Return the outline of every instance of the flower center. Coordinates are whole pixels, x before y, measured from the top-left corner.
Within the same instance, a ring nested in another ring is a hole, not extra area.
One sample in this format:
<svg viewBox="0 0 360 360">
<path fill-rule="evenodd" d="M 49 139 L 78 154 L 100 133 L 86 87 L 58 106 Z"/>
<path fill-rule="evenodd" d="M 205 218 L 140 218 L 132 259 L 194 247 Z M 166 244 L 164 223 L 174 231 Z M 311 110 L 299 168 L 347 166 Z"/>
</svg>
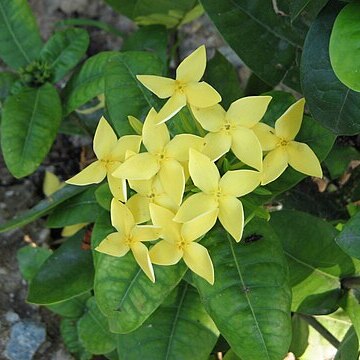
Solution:
<svg viewBox="0 0 360 360">
<path fill-rule="evenodd" d="M 278 146 L 284 147 L 285 146 L 288 144 L 288 141 L 282 138 L 281 138 L 277 145 Z"/>
<path fill-rule="evenodd" d="M 181 240 L 178 241 L 176 245 L 177 245 L 178 250 L 184 250 L 188 245 L 188 244 L 182 237 Z"/>
<path fill-rule="evenodd" d="M 126 245 L 130 247 L 132 245 L 133 241 L 133 239 L 131 235 L 130 235 L 126 238 L 125 243 Z"/>
<path fill-rule="evenodd" d="M 182 94 L 184 94 L 186 86 L 186 85 L 178 81 L 176 81 L 176 91 Z"/>
<path fill-rule="evenodd" d="M 155 193 L 151 192 L 151 193 L 147 195 L 149 196 L 147 196 L 150 202 L 154 202 L 155 198 Z"/>
<path fill-rule="evenodd" d="M 236 126 L 228 122 L 224 122 L 226 123 L 223 126 L 223 130 L 226 134 L 230 134 L 230 132 L 236 128 Z"/>
</svg>

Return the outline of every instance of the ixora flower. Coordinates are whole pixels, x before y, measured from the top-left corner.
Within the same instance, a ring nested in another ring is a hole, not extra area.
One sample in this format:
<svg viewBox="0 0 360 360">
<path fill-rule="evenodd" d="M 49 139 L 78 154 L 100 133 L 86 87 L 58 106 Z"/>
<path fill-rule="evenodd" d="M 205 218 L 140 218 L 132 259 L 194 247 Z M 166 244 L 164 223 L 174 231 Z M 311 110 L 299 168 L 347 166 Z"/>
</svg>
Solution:
<svg viewBox="0 0 360 360">
<path fill-rule="evenodd" d="M 295 141 L 294 140 L 300 129 L 303 116 L 305 101 L 302 98 L 288 108 L 286 112 L 275 122 L 275 129 L 263 123 L 258 124 L 253 128 L 258 137 L 264 151 L 269 151 L 265 157 L 263 163 L 263 172 L 261 184 L 265 185 L 275 180 L 284 172 L 288 165 L 292 167 L 296 170 L 307 175 L 321 178 L 323 176 L 321 166 L 319 161 L 312 149 L 306 144 Z"/>
<path fill-rule="evenodd" d="M 129 250 L 131 250 L 135 259 L 141 268 L 151 281 L 155 283 L 155 277 L 153 268 L 150 259 L 148 249 L 142 242 L 155 240 L 159 238 L 160 233 L 160 229 L 157 227 L 149 225 L 137 225 L 131 211 L 124 204 L 113 198 L 111 205 L 111 220 L 112 224 L 116 229 L 118 231 L 110 234 L 94 249 L 100 252 L 117 257 L 121 257 L 127 254 Z"/>
<path fill-rule="evenodd" d="M 221 179 L 218 169 L 215 164 L 205 155 L 195 150 L 190 149 L 190 153 L 189 168 L 191 177 L 194 183 L 202 192 L 193 195 L 186 199 L 179 209 L 174 219 L 176 222 L 187 222 L 203 213 L 216 209 L 219 209 L 218 216 L 220 221 L 223 226 L 237 242 L 241 240 L 243 230 L 244 218 L 243 207 L 241 201 L 237 198 L 249 193 L 257 187 L 260 183 L 261 173 L 251 170 L 247 170 L 227 171 Z"/>
<path fill-rule="evenodd" d="M 85 185 L 99 183 L 107 176 L 110 189 L 114 197 L 122 201 L 126 201 L 127 196 L 126 187 L 126 181 L 112 176 L 112 172 L 125 160 L 125 156 L 127 151 L 138 153 L 141 142 L 141 136 L 135 135 L 130 135 L 124 136 L 118 139 L 115 133 L 104 117 L 103 116 L 100 120 L 94 136 L 93 149 L 98 160 L 88 166 L 79 173 L 66 181 L 66 183 L 76 185 Z"/>
<path fill-rule="evenodd" d="M 181 62 L 176 71 L 176 80 L 172 79 L 153 75 L 137 75 L 137 79 L 147 88 L 159 97 L 163 99 L 171 97 L 158 113 L 155 122 L 158 124 L 167 121 L 188 103 L 192 105 L 200 108 L 212 106 L 221 101 L 221 97 L 215 89 L 205 82 L 199 82 L 205 72 L 206 64 L 206 53 L 205 46 L 203 45 L 196 50 Z"/>
<path fill-rule="evenodd" d="M 154 204 L 150 204 L 150 211 L 153 224 L 162 227 L 161 236 L 163 239 L 152 247 L 149 252 L 152 263 L 160 265 L 173 265 L 179 262 L 181 257 L 191 270 L 212 284 L 214 283 L 214 271 L 212 261 L 206 248 L 195 241 L 202 236 L 215 224 L 218 210 L 214 209 L 195 218 L 188 222 L 181 224 L 173 221 L 174 213 L 169 210 Z"/>
<path fill-rule="evenodd" d="M 271 96 L 252 96 L 242 98 L 232 103 L 227 112 L 218 104 L 208 108 L 199 108 L 195 106 L 190 106 L 194 116 L 204 129 L 210 132 L 205 137 L 205 146 L 203 153 L 209 156 L 212 160 L 216 160 L 231 149 L 237 158 L 246 164 L 260 171 L 262 168 L 262 150 L 260 142 L 252 129 L 261 119 L 264 115 L 271 100 Z"/>
<path fill-rule="evenodd" d="M 180 205 L 185 187 L 185 176 L 184 169 L 181 163 L 188 161 L 189 148 L 193 148 L 201 149 L 203 145 L 203 138 L 190 134 L 181 134 L 176 136 L 171 140 L 166 124 L 155 125 L 155 119 L 157 114 L 155 110 L 151 109 L 144 123 L 142 137 L 144 145 L 148 152 L 141 153 L 130 156 L 118 169 L 113 172 L 113 176 L 130 180 L 148 180 L 157 175 L 164 190 L 173 200 L 178 205 Z"/>
</svg>

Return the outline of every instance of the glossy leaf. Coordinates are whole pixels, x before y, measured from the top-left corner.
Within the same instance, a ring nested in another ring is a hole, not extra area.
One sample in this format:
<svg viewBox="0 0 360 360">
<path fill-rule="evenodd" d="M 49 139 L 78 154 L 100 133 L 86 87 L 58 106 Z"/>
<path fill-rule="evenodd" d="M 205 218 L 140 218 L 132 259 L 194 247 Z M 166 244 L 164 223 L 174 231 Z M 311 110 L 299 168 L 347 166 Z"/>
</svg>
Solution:
<svg viewBox="0 0 360 360">
<path fill-rule="evenodd" d="M 80 342 L 89 353 L 96 354 L 102 354 L 110 352 L 116 348 L 116 335 L 111 333 L 109 330 L 107 319 L 98 308 L 94 297 L 90 297 L 87 302 L 87 312 L 81 317 L 77 323 L 77 328 Z"/>
<path fill-rule="evenodd" d="M 18 93 L 8 98 L 3 108 L 1 127 L 1 145 L 6 165 L 12 174 L 18 178 L 26 176 L 34 172 L 38 167 L 48 153 L 57 133 L 61 120 L 62 113 L 60 99 L 56 89 L 51 84 L 47 83 L 39 88 L 24 88 Z"/>
<path fill-rule="evenodd" d="M 84 235 L 84 231 L 80 231 L 74 236 L 69 238 L 57 249 L 53 253 L 44 263 L 30 283 L 27 301 L 31 303 L 40 304 L 51 304 L 63 301 L 89 291 L 93 287 L 94 272 L 91 251 L 82 249 L 81 245 Z"/>
<path fill-rule="evenodd" d="M 292 0 L 290 3 L 290 11 L 291 21 L 295 21 L 299 16 L 305 14 L 306 18 L 310 18 L 311 20 L 315 19 L 318 14 L 325 5 L 327 4 L 328 0 Z"/>
<path fill-rule="evenodd" d="M 124 256 L 118 258 L 103 254 L 97 255 L 95 281 L 94 288 L 96 300 L 101 311 L 109 318 L 110 328 L 112 332 L 121 333 L 127 333 L 133 331 L 142 325 L 147 318 L 152 314 L 163 301 L 175 286 L 179 283 L 185 272 L 186 268 L 184 264 L 179 264 L 171 266 L 154 266 L 156 282 L 152 283 L 138 266 L 130 251 Z"/>
<path fill-rule="evenodd" d="M 141 327 L 131 333 L 118 335 L 118 349 L 119 359 L 135 360 L 143 358 L 149 360 L 172 359 L 202 359 L 207 360 L 217 340 L 219 333 L 215 325 L 201 303 L 198 293 L 194 288 L 187 284 L 182 284 L 171 293 L 169 297 L 145 322 Z"/>
<path fill-rule="evenodd" d="M 341 247 L 344 252 L 353 257 L 360 259 L 360 212 L 358 212 L 347 222 L 340 233 L 336 238 L 336 243 Z M 360 332 L 359 335 L 360 338 Z"/>
<path fill-rule="evenodd" d="M 162 67 L 161 61 L 155 55 L 145 52 L 137 52 L 133 51 L 120 54 L 110 59 L 106 67 L 105 92 L 106 103 L 111 123 L 119 136 L 127 134 L 133 134 L 134 132 L 129 123 L 127 117 L 130 115 L 135 116 L 140 119 L 143 119 L 152 106 L 159 110 L 158 102 L 149 90 L 148 90 L 136 79 L 136 75 L 143 74 L 161 75 Z"/>
<path fill-rule="evenodd" d="M 330 224 L 318 218 L 302 212 L 301 211 L 284 211 L 274 212 L 271 217 L 270 222 L 282 243 L 288 261 L 290 272 L 290 283 L 292 287 L 292 311 L 296 311 L 309 314 L 326 314 L 335 311 L 338 306 L 337 302 L 342 293 L 340 281 L 341 278 L 355 273 L 355 265 L 351 258 L 347 255 L 336 245 L 335 238 L 337 232 Z"/>
<path fill-rule="evenodd" d="M 105 90 L 104 89 L 105 82 L 104 77 L 104 68 L 106 64 L 114 55 L 119 54 L 116 52 L 109 51 L 107 52 L 102 52 L 87 59 L 78 71 L 73 74 L 63 91 L 63 102 L 64 114 L 67 115 L 98 95 L 103 94 Z"/>
<path fill-rule="evenodd" d="M 66 226 L 71 225 L 82 223 L 89 223 L 94 222 L 97 218 L 99 214 L 101 209 L 97 202 L 95 196 L 95 192 L 96 188 L 94 186 L 90 188 L 66 201 L 55 209 L 49 216 L 47 222 L 47 226 L 51 228 L 58 228 Z"/>
<path fill-rule="evenodd" d="M 3 102 L 10 94 L 11 88 L 14 83 L 17 79 L 18 77 L 15 73 L 7 72 L 1 72 L 0 75 L 0 102 Z"/>
<path fill-rule="evenodd" d="M 333 25 L 336 17 L 341 8 L 339 3 L 331 2 L 320 14 L 311 27 L 306 38 L 301 63 L 302 86 L 308 107 L 314 119 L 333 132 L 338 135 L 352 135 L 360 132 L 360 94 L 350 89 L 342 83 L 336 76 L 331 66 L 329 55 L 329 43 L 331 31 Z"/>
<path fill-rule="evenodd" d="M 299 90 L 299 76 L 296 64 L 298 55 L 302 46 L 304 34 L 302 29 L 291 26 L 289 17 L 277 15 L 271 1 L 266 2 L 259 0 L 226 0 L 222 1 L 200 0 L 203 7 L 225 40 L 229 45 L 255 74 L 260 78 L 269 84 L 274 86 L 285 79 L 290 69 L 296 72 L 290 75 L 296 78 L 284 80 L 291 80 L 292 85 Z M 284 11 L 288 14 L 288 8 Z"/>
<path fill-rule="evenodd" d="M 358 338 L 354 329 L 354 327 L 350 327 L 348 331 L 345 336 L 342 340 L 339 347 L 337 352 L 334 358 L 334 360 L 349 360 L 358 359 L 359 355 L 359 343 Z"/>
<path fill-rule="evenodd" d="M 301 356 L 305 351 L 308 346 L 309 332 L 309 326 L 307 322 L 298 314 L 294 313 L 292 316 L 292 340 L 289 349 L 297 358 L 301 358 Z"/>
<path fill-rule="evenodd" d="M 32 13 L 30 6 L 26 0 L 2 0 L 0 3 L 0 56 L 5 63 L 10 67 L 17 69 L 22 66 L 29 64 L 33 60 L 37 58 L 41 50 L 42 44 L 38 27 L 35 18 Z"/>
<path fill-rule="evenodd" d="M 45 61 L 51 66 L 53 73 L 52 81 L 57 82 L 63 78 L 81 59 L 85 55 L 89 42 L 89 37 L 86 30 L 75 28 L 70 28 L 62 31 L 55 32 L 42 49 L 40 54 L 40 58 Z"/>
<path fill-rule="evenodd" d="M 55 304 L 47 305 L 46 307 L 53 312 L 63 317 L 70 318 L 79 318 L 84 312 L 86 308 L 85 304 L 86 304 L 87 299 L 92 295 L 88 292 L 64 301 Z"/>
<path fill-rule="evenodd" d="M 110 190 L 108 183 L 106 182 L 98 187 L 95 192 L 95 197 L 98 204 L 106 210 L 110 211 L 111 203 L 113 197 Z"/>
<path fill-rule="evenodd" d="M 26 211 L 13 219 L 4 223 L 0 225 L 0 233 L 4 232 L 21 227 L 45 215 L 60 204 L 74 196 L 86 190 L 89 187 L 83 187 L 70 185 L 66 185 L 64 187 L 53 194 L 49 197 L 41 201 L 31 209 Z"/>
<path fill-rule="evenodd" d="M 266 221 L 254 219 L 245 228 L 241 243 L 237 244 L 223 229 L 215 229 L 205 237 L 202 242 L 209 250 L 215 269 L 215 282 L 213 287 L 199 277 L 194 276 L 194 280 L 206 309 L 220 331 L 236 354 L 243 360 L 281 359 L 286 355 L 291 339 L 291 324 L 290 313 L 291 295 L 288 283 L 288 271 L 281 246 L 275 234 Z M 256 241 L 252 236 L 256 234 Z"/>
</svg>

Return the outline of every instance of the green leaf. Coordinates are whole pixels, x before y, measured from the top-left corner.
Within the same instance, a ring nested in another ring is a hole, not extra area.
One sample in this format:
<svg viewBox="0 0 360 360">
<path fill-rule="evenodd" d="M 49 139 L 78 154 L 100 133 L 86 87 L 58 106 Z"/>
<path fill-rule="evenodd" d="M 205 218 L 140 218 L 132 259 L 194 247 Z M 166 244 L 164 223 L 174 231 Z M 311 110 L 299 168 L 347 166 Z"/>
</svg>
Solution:
<svg viewBox="0 0 360 360">
<path fill-rule="evenodd" d="M 290 272 L 290 283 L 292 287 L 292 311 L 300 312 L 310 314 L 326 314 L 334 311 L 338 307 L 337 302 L 342 292 L 340 281 L 342 277 L 354 274 L 355 270 L 355 265 L 351 258 L 342 251 L 335 242 L 335 238 L 337 231 L 328 223 L 316 217 L 297 211 L 285 211 L 273 212 L 269 223 L 271 224 L 281 241 L 288 261 Z"/>
<path fill-rule="evenodd" d="M 205 76 L 204 80 L 210 84 L 215 87 L 222 97 L 222 103 L 223 107 L 227 109 L 232 102 L 242 97 L 243 93 L 241 89 L 237 72 L 230 62 L 220 53 L 216 52 L 215 56 L 208 62 Z"/>
<path fill-rule="evenodd" d="M 41 51 L 40 56 L 41 59 L 46 61 L 51 67 L 53 71 L 53 76 L 52 81 L 57 82 L 63 78 L 81 59 L 85 54 L 89 44 L 89 36 L 86 30 L 73 28 L 72 28 L 61 31 L 56 31 L 44 46 Z"/>
<path fill-rule="evenodd" d="M 242 242 L 238 244 L 222 229 L 217 229 L 206 235 L 202 242 L 209 250 L 215 269 L 215 282 L 213 287 L 198 276 L 193 277 L 205 308 L 235 353 L 243 360 L 281 359 L 286 355 L 291 339 L 291 322 L 290 313 L 291 295 L 288 283 L 288 271 L 281 246 L 275 234 L 266 221 L 254 219 L 245 228 Z M 251 241 L 252 235 L 257 235 L 257 241 Z"/>
<path fill-rule="evenodd" d="M 45 262 L 30 283 L 27 301 L 31 303 L 40 304 L 51 304 L 60 302 L 71 298 L 86 292 L 90 290 L 93 286 L 94 272 L 91 251 L 82 250 L 81 245 L 84 235 L 84 231 L 80 231 L 74 236 L 69 238 L 57 249 L 53 253 Z"/>
<path fill-rule="evenodd" d="M 143 324 L 146 319 L 153 313 L 171 291 L 179 282 L 183 276 L 186 270 L 185 264 L 179 264 L 171 266 L 154 266 L 156 281 L 154 284 L 150 281 L 135 261 L 133 256 L 130 251 L 125 256 L 118 258 L 103 254 L 99 254 L 97 257 L 94 289 L 97 303 L 101 311 L 109 318 L 110 328 L 112 332 L 121 333 L 127 333 L 133 331 Z"/>
<path fill-rule="evenodd" d="M 119 359 L 136 360 L 143 358 L 148 360 L 171 359 L 202 359 L 207 360 L 217 340 L 219 333 L 215 325 L 201 303 L 197 290 L 185 283 L 174 290 L 175 294 L 171 293 L 168 299 L 150 316 L 140 328 L 128 334 L 118 335 L 118 347 Z"/>
<path fill-rule="evenodd" d="M 87 312 L 81 317 L 77 323 L 78 336 L 81 344 L 89 353 L 96 354 L 104 354 L 113 351 L 116 347 L 116 335 L 111 333 L 109 329 L 107 318 L 102 314 L 97 305 L 94 297 L 90 297 L 87 302 Z"/>
<path fill-rule="evenodd" d="M 71 185 L 65 185 L 64 187 L 53 194 L 49 197 L 41 201 L 31 209 L 23 213 L 17 217 L 0 225 L 0 233 L 4 232 L 21 227 L 45 215 L 60 204 L 74 196 L 86 190 L 88 187 L 75 186 Z"/>
<path fill-rule="evenodd" d="M 108 184 L 106 181 L 105 183 L 101 185 L 96 189 L 95 193 L 95 197 L 98 204 L 106 210 L 110 211 L 111 203 L 113 197 Z"/>
<path fill-rule="evenodd" d="M 336 17 L 331 34 L 329 47 L 329 51 L 331 64 L 336 75 L 346 86 L 355 91 L 360 91 L 360 62 L 359 58 L 360 54 L 359 43 L 360 39 L 359 32 L 360 3 L 352 3 L 345 6 Z"/>
<path fill-rule="evenodd" d="M 309 330 L 309 326 L 307 322 L 300 316 L 298 314 L 294 313 L 292 317 L 292 340 L 289 349 L 296 357 L 296 358 L 300 358 L 305 351 L 308 346 Z"/>
<path fill-rule="evenodd" d="M 56 136 L 62 117 L 60 99 L 56 89 L 51 84 L 47 83 L 39 88 L 24 88 L 17 94 L 9 97 L 5 103 L 2 115 L 1 130 L 1 144 L 5 162 L 8 168 L 13 175 L 18 178 L 26 176 L 34 172 L 47 155 Z"/>
<path fill-rule="evenodd" d="M 307 18 L 314 20 L 323 7 L 327 4 L 328 0 L 292 0 L 290 3 L 290 11 L 291 21 L 295 21 L 300 15 L 305 14 Z"/>
<path fill-rule="evenodd" d="M 38 57 L 42 47 L 42 43 L 38 27 L 35 18 L 27 1 L 25 0 L 2 0 L 0 3 L 0 56 L 5 63 L 9 66 L 16 69 L 29 63 Z"/>
<path fill-rule="evenodd" d="M 104 93 L 105 80 L 104 79 L 104 67 L 109 60 L 118 53 L 114 51 L 110 51 L 106 52 L 102 52 L 87 59 L 81 67 L 80 69 L 73 74 L 62 93 L 64 114 L 67 115 L 95 97 Z"/>
<path fill-rule="evenodd" d="M 359 355 L 359 343 L 358 338 L 354 329 L 354 327 L 350 327 L 348 331 L 345 336 L 341 342 L 337 352 L 334 358 L 334 360 L 351 360 L 358 359 Z"/>
<path fill-rule="evenodd" d="M 9 72 L 1 72 L 0 75 L 0 111 L 2 106 L 1 102 L 3 102 L 10 94 L 11 88 L 14 83 L 17 79 L 18 78 L 17 74 Z"/>
<path fill-rule="evenodd" d="M 127 117 L 131 115 L 141 119 L 145 117 L 151 107 L 157 108 L 158 102 L 152 94 L 136 79 L 136 75 L 144 74 L 161 75 L 162 67 L 161 61 L 155 55 L 145 52 L 126 52 L 118 55 L 110 59 L 106 68 L 105 89 L 105 95 L 108 112 L 110 116 L 110 122 L 119 136 L 133 133 Z"/>
<path fill-rule="evenodd" d="M 23 247 L 18 250 L 16 256 L 20 270 L 21 274 L 25 280 L 30 281 L 35 275 L 38 271 L 41 266 L 52 253 L 50 249 L 28 245 Z"/>
<path fill-rule="evenodd" d="M 360 212 L 358 212 L 347 222 L 342 230 L 339 235 L 335 238 L 337 244 L 341 247 L 344 252 L 353 257 L 360 259 L 360 230 L 359 232 L 360 226 Z M 359 336 L 360 338 L 360 333 Z"/>
<path fill-rule="evenodd" d="M 336 134 L 349 135 L 357 134 L 360 130 L 360 94 L 351 90 L 338 80 L 331 66 L 329 55 L 329 42 L 332 27 L 336 17 L 341 8 L 340 4 L 332 1 L 321 13 L 318 18 L 314 21 L 309 31 L 304 45 L 304 49 L 301 61 L 301 79 L 303 91 L 308 106 L 313 117 L 324 126 Z"/>
<path fill-rule="evenodd" d="M 83 223 L 90 223 L 95 221 L 101 210 L 96 200 L 95 195 L 95 190 L 98 188 L 93 186 L 92 187 L 66 201 L 56 208 L 49 216 L 47 222 L 47 226 L 51 228 L 60 228 L 65 226 Z"/>
<path fill-rule="evenodd" d="M 349 317 L 353 325 L 353 326 L 358 338 L 360 338 L 360 291 L 357 289 L 349 289 L 344 295 L 340 301 L 340 305 L 344 310 Z"/>
<path fill-rule="evenodd" d="M 53 312 L 63 317 L 72 318 L 79 318 L 84 313 L 85 309 L 85 304 L 88 298 L 91 296 L 89 292 L 72 298 L 55 304 L 47 305 L 46 307 Z"/>
<path fill-rule="evenodd" d="M 295 89 L 299 89 L 299 76 L 297 66 L 297 59 L 303 42 L 304 30 L 291 25 L 289 17 L 277 15 L 271 1 L 253 0 L 225 0 L 221 1 L 201 0 L 203 7 L 225 40 L 229 45 L 255 74 L 264 81 L 273 86 L 284 80 L 290 70 L 296 70 L 291 76 L 295 76 L 294 80 L 290 79 Z"/>
</svg>

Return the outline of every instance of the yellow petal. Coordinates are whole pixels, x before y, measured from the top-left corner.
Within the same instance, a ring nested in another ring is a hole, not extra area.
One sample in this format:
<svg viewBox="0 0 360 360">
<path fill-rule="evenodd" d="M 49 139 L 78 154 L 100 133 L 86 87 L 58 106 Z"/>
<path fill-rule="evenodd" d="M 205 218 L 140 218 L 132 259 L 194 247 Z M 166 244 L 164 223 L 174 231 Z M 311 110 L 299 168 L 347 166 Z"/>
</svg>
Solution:
<svg viewBox="0 0 360 360">
<path fill-rule="evenodd" d="M 197 243 L 193 242 L 186 247 L 183 257 L 184 261 L 189 268 L 195 273 L 206 280 L 213 286 L 214 280 L 214 270 L 212 262 L 209 253 L 205 247 Z"/>
<path fill-rule="evenodd" d="M 119 178 L 123 178 L 131 180 L 146 180 L 150 179 L 159 171 L 160 167 L 157 158 L 153 155 L 149 153 L 141 153 L 132 156 L 129 158 L 114 171 L 112 175 Z"/>
<path fill-rule="evenodd" d="M 275 129 L 274 129 L 268 125 L 263 123 L 257 123 L 252 129 L 257 137 L 261 145 L 262 150 L 265 151 L 269 151 L 274 149 L 279 142 L 280 140 L 275 134 Z"/>
<path fill-rule="evenodd" d="M 205 71 L 206 65 L 206 50 L 204 45 L 199 47 L 182 61 L 179 65 L 176 71 L 176 79 L 184 83 L 194 82 L 198 82 L 202 77 Z"/>
<path fill-rule="evenodd" d="M 151 180 L 129 180 L 129 185 L 131 189 L 132 189 L 143 196 L 146 196 L 151 193 L 152 188 L 153 184 L 153 179 L 149 179 Z"/>
<path fill-rule="evenodd" d="M 176 91 L 164 105 L 158 113 L 156 117 L 156 124 L 160 124 L 168 120 L 172 117 L 183 108 L 186 104 L 186 97 L 184 94 L 177 92 Z"/>
<path fill-rule="evenodd" d="M 260 171 L 261 171 L 262 167 L 262 149 L 259 141 L 254 132 L 250 129 L 244 127 L 240 127 L 232 132 L 232 142 L 231 149 L 234 153 L 237 158 L 246 164 Z"/>
<path fill-rule="evenodd" d="M 96 250 L 102 253 L 103 253 L 117 257 L 121 257 L 125 255 L 129 250 L 130 249 L 125 240 L 126 240 L 126 236 L 120 233 L 116 232 L 117 233 L 112 233 L 107 236 L 95 249 Z"/>
<path fill-rule="evenodd" d="M 152 75 L 136 75 L 137 79 L 148 89 L 155 94 L 160 98 L 167 98 L 171 96 L 174 92 L 175 88 L 175 82 L 174 80 L 169 78 Z"/>
<path fill-rule="evenodd" d="M 162 240 L 156 244 L 150 249 L 149 253 L 152 264 L 163 265 L 173 265 L 179 262 L 183 255 L 183 251 L 178 248 L 176 244 L 170 243 L 164 240 Z"/>
<path fill-rule="evenodd" d="M 160 169 L 158 174 L 160 179 L 161 184 L 166 194 L 168 194 L 175 203 L 179 205 L 181 204 L 182 198 L 185 188 L 185 179 L 184 172 L 182 166 L 178 161 L 171 159 L 162 162 Z"/>
<path fill-rule="evenodd" d="M 48 171 L 45 171 L 45 175 L 43 185 L 43 193 L 47 196 L 49 196 L 58 190 L 63 186 L 64 186 L 64 182 L 63 184 L 56 175 Z"/>
<path fill-rule="evenodd" d="M 114 160 L 122 162 L 126 161 L 125 160 L 125 156 L 127 151 L 130 151 L 134 153 L 138 153 L 140 148 L 141 140 L 141 136 L 135 135 L 127 135 L 121 137 L 111 151 L 110 155 L 109 160 Z"/>
<path fill-rule="evenodd" d="M 225 196 L 220 198 L 219 205 L 219 219 L 221 223 L 227 232 L 238 242 L 240 241 L 242 236 L 244 223 L 244 216 L 242 203 L 239 200 L 232 196 Z"/>
<path fill-rule="evenodd" d="M 110 190 L 114 198 L 123 202 L 126 202 L 127 198 L 127 192 L 126 181 L 127 180 L 114 177 L 110 174 L 108 172 L 107 176 L 107 180 L 110 188 Z"/>
<path fill-rule="evenodd" d="M 215 164 L 205 155 L 193 149 L 190 149 L 189 168 L 190 174 L 193 181 L 195 185 L 205 193 L 210 193 L 218 191 L 218 184 L 220 179 L 220 175 L 218 170 Z"/>
<path fill-rule="evenodd" d="M 232 137 L 221 130 L 220 132 L 208 133 L 204 139 L 205 145 L 202 151 L 203 154 L 207 156 L 213 161 L 217 160 L 223 155 L 227 153 L 230 149 L 232 141 Z"/>
<path fill-rule="evenodd" d="M 80 224 L 68 225 L 70 226 L 65 226 L 61 232 L 61 236 L 66 237 L 72 236 L 73 235 L 79 231 L 81 229 L 85 227 L 88 223 L 78 223 Z"/>
<path fill-rule="evenodd" d="M 296 170 L 307 175 L 322 178 L 323 175 L 320 163 L 317 157 L 310 147 L 306 144 L 293 141 L 290 141 L 286 147 L 288 155 L 288 161 L 290 165 Z"/>
<path fill-rule="evenodd" d="M 165 124 L 156 124 L 155 121 L 157 114 L 155 110 L 151 109 L 145 120 L 143 128 L 143 142 L 146 148 L 149 152 L 154 154 L 162 152 L 165 146 L 169 143 L 170 139 L 169 132 Z"/>
<path fill-rule="evenodd" d="M 271 96 L 249 96 L 237 100 L 231 104 L 226 114 L 226 118 L 231 122 L 242 126 L 247 128 L 251 128 L 261 120 L 265 113 L 267 109 L 268 105 L 272 98 Z"/>
<path fill-rule="evenodd" d="M 94 136 L 93 147 L 95 153 L 98 159 L 103 159 L 109 155 L 111 151 L 116 144 L 118 139 L 115 133 L 110 125 L 103 116 L 99 122 Z"/>
<path fill-rule="evenodd" d="M 132 243 L 131 248 L 132 252 L 136 261 L 140 267 L 152 282 L 155 282 L 155 277 L 149 254 L 148 249 L 145 245 L 140 242 L 137 242 L 133 244 Z"/>
<path fill-rule="evenodd" d="M 305 103 L 305 99 L 302 98 L 288 108 L 284 114 L 276 121 L 275 126 L 275 132 L 277 136 L 286 140 L 293 140 L 299 131 L 301 126 L 303 115 Z"/>
<path fill-rule="evenodd" d="M 221 179 L 219 184 L 223 194 L 238 197 L 243 196 L 253 191 L 260 183 L 261 177 L 261 173 L 256 171 L 248 170 L 238 170 L 234 171 L 229 171 L 225 173 Z"/>
<path fill-rule="evenodd" d="M 135 225 L 135 220 L 131 212 L 127 207 L 127 206 L 115 199 L 113 199 L 111 203 L 111 222 L 118 232 L 125 235 L 129 235 Z"/>
<path fill-rule="evenodd" d="M 148 197 L 138 194 L 134 194 L 126 203 L 126 205 L 130 210 L 134 217 L 136 223 L 142 223 L 146 222 L 150 220 L 149 201 Z"/>
<path fill-rule="evenodd" d="M 171 197 L 165 193 L 161 193 L 163 194 L 155 194 L 155 196 L 153 200 L 153 203 L 168 209 L 174 213 L 176 213 L 179 208 L 179 205 L 178 205 L 173 201 Z"/>
<path fill-rule="evenodd" d="M 195 135 L 189 134 L 179 134 L 174 137 L 169 143 L 166 147 L 166 155 L 177 160 L 177 161 L 184 162 L 189 160 L 189 149 L 191 148 L 200 151 L 202 150 L 204 142 L 203 138 Z"/>
<path fill-rule="evenodd" d="M 151 225 L 137 225 L 133 228 L 132 233 L 132 240 L 142 242 L 147 241 L 153 241 L 159 239 L 161 233 L 161 229 L 162 228 Z"/>
<path fill-rule="evenodd" d="M 205 130 L 213 132 L 218 132 L 223 127 L 225 120 L 225 115 L 226 113 L 222 106 L 218 104 L 210 107 L 202 108 L 194 106 L 190 107 L 195 118 L 201 125 Z"/>
<path fill-rule="evenodd" d="M 218 208 L 218 204 L 216 200 L 215 196 L 202 193 L 196 193 L 186 199 L 180 207 L 175 217 L 174 216 L 174 221 L 178 222 L 183 223 L 190 221 L 195 218 L 201 215 L 210 211 Z"/>
<path fill-rule="evenodd" d="M 85 168 L 79 173 L 66 181 L 66 183 L 74 185 L 87 185 L 96 183 L 100 183 L 106 176 L 106 169 L 104 165 L 103 165 L 101 161 L 96 161 L 91 164 Z"/>
<path fill-rule="evenodd" d="M 209 231 L 215 224 L 217 219 L 218 213 L 218 209 L 214 209 L 203 214 L 196 217 L 189 221 L 184 223 L 181 229 L 182 238 L 189 242 L 193 241 L 199 238 Z"/>
<path fill-rule="evenodd" d="M 277 147 L 277 148 L 269 152 L 264 159 L 263 163 L 262 180 L 260 184 L 265 185 L 277 179 L 285 170 L 288 165 L 288 156 L 286 151 L 284 147 Z"/>
<path fill-rule="evenodd" d="M 211 86 L 205 82 L 198 83 L 191 83 L 186 86 L 185 90 L 186 98 L 188 103 L 195 107 L 204 108 L 214 105 L 218 103 L 222 100 L 220 94 Z"/>
</svg>

